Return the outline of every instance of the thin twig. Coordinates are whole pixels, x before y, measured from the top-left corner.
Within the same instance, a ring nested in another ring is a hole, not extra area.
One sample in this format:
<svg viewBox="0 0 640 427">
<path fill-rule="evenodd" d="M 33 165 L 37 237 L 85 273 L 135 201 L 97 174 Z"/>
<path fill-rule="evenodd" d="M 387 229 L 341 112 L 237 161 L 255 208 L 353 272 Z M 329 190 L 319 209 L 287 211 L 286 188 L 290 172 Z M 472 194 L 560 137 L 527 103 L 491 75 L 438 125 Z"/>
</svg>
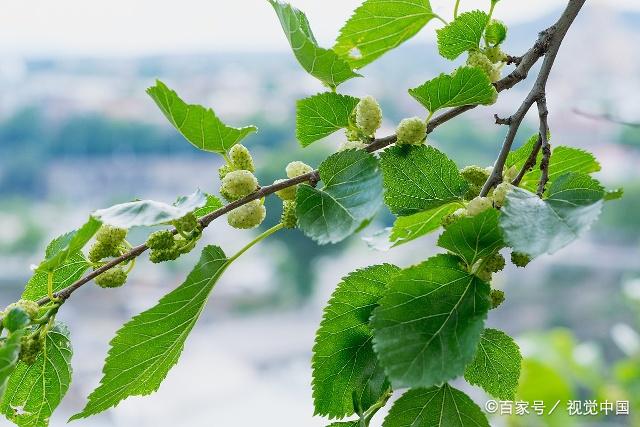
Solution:
<svg viewBox="0 0 640 427">
<path fill-rule="evenodd" d="M 605 113 L 600 114 L 587 112 L 574 108 L 573 111 L 575 114 L 594 120 L 604 121 L 615 124 L 620 125 L 631 127 L 640 127 L 640 122 L 628 121 L 617 118 L 609 114 Z"/>
<path fill-rule="evenodd" d="M 539 152 L 541 145 L 541 139 L 538 134 L 538 138 L 535 143 L 529 156 L 523 165 L 523 166 L 514 179 L 511 184 L 515 186 L 518 186 L 522 180 L 525 174 L 532 169 L 535 165 L 537 160 L 537 156 Z"/>
<path fill-rule="evenodd" d="M 479 196 L 486 196 L 493 187 L 501 182 L 504 166 L 518 130 L 525 116 L 533 104 L 543 97 L 546 91 L 546 86 L 550 73 L 563 40 L 567 32 L 586 0 L 570 0 L 567 7 L 557 22 L 551 27 L 541 33 L 538 41 L 530 51 L 536 49 L 536 44 L 542 50 L 544 57 L 542 65 L 535 82 L 531 90 L 515 113 L 510 117 L 511 123 L 494 166 L 491 174 L 485 183 Z M 519 69 L 529 61 L 526 53 L 515 71 Z"/>
<path fill-rule="evenodd" d="M 546 56 L 534 88 L 543 88 L 562 40 L 573 20 L 586 0 L 569 0 L 569 4 L 558 22 L 551 27 L 541 32 L 535 44 L 521 57 L 513 57 L 513 62 L 517 64 L 516 68 L 509 74 L 493 84 L 498 92 L 510 89 L 527 77 L 529 71 L 541 57 Z M 315 170 L 309 173 L 271 185 L 262 187 L 257 191 L 243 198 L 228 204 L 202 217 L 199 221 L 202 228 L 206 228 L 211 222 L 234 209 L 251 201 L 264 197 L 282 189 L 306 182 L 315 185 L 320 179 L 319 172 Z M 140 255 L 149 248 L 143 244 L 133 248 L 128 252 L 112 260 L 78 280 L 69 286 L 55 293 L 53 296 L 63 301 L 69 298 L 73 292 L 105 271 Z M 435 128 L 459 115 L 476 107 L 476 105 L 468 105 L 450 109 L 430 120 L 427 129 L 427 134 L 431 133 Z M 373 152 L 384 148 L 396 142 L 396 134 L 375 139 L 365 148 L 369 152 Z M 496 165 L 500 164 L 500 174 L 513 139 L 508 145 L 504 144 Z M 522 105 L 530 106 L 537 100 L 530 94 Z M 37 302 L 41 305 L 49 302 L 49 298 L 45 297 Z M 487 184 L 494 179 L 490 177 Z"/>
<path fill-rule="evenodd" d="M 541 175 L 538 185 L 537 192 L 538 196 L 542 198 L 549 175 L 549 162 L 551 154 L 551 148 L 548 139 L 549 133 L 548 116 L 548 112 L 546 100 L 546 96 L 543 94 L 537 101 L 537 105 L 539 117 L 539 138 L 541 143 L 542 157 L 540 165 Z"/>
</svg>

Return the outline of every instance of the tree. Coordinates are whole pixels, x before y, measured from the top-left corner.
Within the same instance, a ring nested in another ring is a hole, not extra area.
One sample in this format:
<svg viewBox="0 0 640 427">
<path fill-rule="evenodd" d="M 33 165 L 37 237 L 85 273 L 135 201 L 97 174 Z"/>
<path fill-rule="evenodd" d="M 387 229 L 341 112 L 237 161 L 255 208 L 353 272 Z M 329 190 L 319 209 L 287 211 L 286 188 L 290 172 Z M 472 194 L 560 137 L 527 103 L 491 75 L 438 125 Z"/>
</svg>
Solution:
<svg viewBox="0 0 640 427">
<path fill-rule="evenodd" d="M 264 187 L 258 184 L 252 155 L 240 142 L 258 129 L 254 126 L 234 127 L 224 123 L 211 109 L 185 102 L 160 80 L 147 92 L 168 120 L 185 139 L 200 150 L 221 155 L 226 161 L 220 170 L 222 200 L 199 190 L 170 204 L 142 199 L 94 211 L 84 225 L 51 241 L 20 299 L 2 312 L 4 333 L 0 349 L 0 410 L 18 426 L 45 426 L 71 381 L 71 348 L 68 331 L 55 317 L 76 290 L 92 281 L 104 288 L 123 286 L 134 267 L 136 258 L 149 250 L 151 262 L 169 262 L 194 249 L 208 224 L 222 216 L 236 229 L 255 229 L 265 218 L 264 198 L 275 193 L 282 201 L 282 220 L 230 257 L 218 246 L 204 246 L 199 261 L 181 285 L 122 326 L 111 342 L 101 382 L 75 420 L 105 411 L 130 396 L 154 393 L 178 360 L 186 340 L 219 277 L 232 262 L 262 240 L 284 228 L 297 228 L 320 245 L 339 242 L 367 226 L 383 203 L 397 216 L 389 239 L 396 246 L 440 230 L 438 244 L 444 251 L 406 269 L 383 263 L 352 272 L 340 282 L 326 308 L 313 349 L 313 394 L 316 415 L 343 420 L 330 425 L 366 427 L 395 391 L 405 391 L 391 408 L 383 426 L 488 425 L 487 417 L 470 398 L 447 383 L 460 376 L 499 399 L 513 399 L 519 381 L 521 356 L 517 345 L 506 333 L 484 327 L 488 312 L 502 304 L 505 294 L 491 286 L 492 275 L 502 270 L 506 262 L 501 252 L 510 251 L 512 263 L 523 268 L 537 256 L 557 251 L 583 234 L 598 216 L 604 201 L 619 197 L 620 191 L 607 191 L 590 174 L 601 168 L 591 153 L 560 145 L 551 150 L 545 87 L 562 41 L 586 0 L 571 0 L 556 23 L 540 33 L 536 43 L 521 56 L 506 55 L 500 48 L 507 35 L 506 25 L 492 17 L 498 0 L 491 0 L 488 12 L 477 10 L 460 13 L 458 0 L 450 23 L 433 11 L 428 0 L 366 0 L 345 23 L 332 49 L 319 47 L 305 14 L 289 5 L 270 0 L 299 64 L 329 89 L 297 102 L 296 137 L 305 147 L 343 129 L 347 141 L 315 169 L 297 160 L 286 166 L 287 177 Z M 437 34 L 439 53 L 450 61 L 466 54 L 466 64 L 408 91 L 427 111 L 426 118 L 403 118 L 393 136 L 376 137 L 383 113 L 375 99 L 337 93 L 339 84 L 361 76 L 357 71 L 416 34 L 433 20 L 442 22 Z M 521 83 L 537 62 L 543 61 L 531 90 L 511 117 L 495 119 L 509 128 L 493 167 L 467 166 L 460 171 L 447 155 L 428 144 L 428 136 L 440 125 L 477 106 L 494 104 L 499 93 Z M 518 150 L 511 150 L 523 117 L 536 104 L 540 131 Z M 145 243 L 133 247 L 126 239 L 128 228 L 170 225 L 149 235 Z M 513 69 L 502 78 L 503 68 L 513 65 Z"/>
</svg>

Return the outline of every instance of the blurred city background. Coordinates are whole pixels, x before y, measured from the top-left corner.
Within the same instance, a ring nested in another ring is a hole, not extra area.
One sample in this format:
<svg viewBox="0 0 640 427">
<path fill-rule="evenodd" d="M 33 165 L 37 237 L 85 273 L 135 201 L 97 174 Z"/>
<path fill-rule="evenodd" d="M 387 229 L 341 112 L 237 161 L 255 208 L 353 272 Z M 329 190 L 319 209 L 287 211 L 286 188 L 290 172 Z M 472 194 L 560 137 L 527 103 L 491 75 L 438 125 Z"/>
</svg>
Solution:
<svg viewBox="0 0 640 427">
<path fill-rule="evenodd" d="M 218 187 L 218 156 L 197 151 L 170 127 L 144 90 L 159 77 L 187 101 L 211 106 L 230 125 L 256 124 L 260 131 L 245 141 L 255 155 L 261 184 L 282 177 L 287 162 L 299 158 L 315 166 L 340 144 L 340 133 L 303 151 L 294 139 L 295 100 L 324 90 L 296 64 L 269 4 L 261 1 L 216 2 L 184 1 L 179 8 L 166 2 L 110 2 L 109 6 L 68 0 L 54 3 L 42 1 L 5 3 L 0 18 L 0 307 L 17 299 L 30 274 L 29 266 L 41 259 L 48 240 L 80 225 L 92 210 L 140 197 L 169 202 L 198 188 L 214 192 Z M 597 225 L 585 237 L 551 257 L 540 257 L 525 270 L 509 267 L 496 277 L 496 285 L 506 291 L 507 303 L 491 313 L 488 323 L 516 336 L 529 360 L 525 363 L 526 385 L 521 395 L 537 399 L 634 397 L 636 417 L 609 417 L 495 420 L 495 425 L 640 425 L 640 128 L 640 61 L 640 7 L 634 2 L 589 1 L 566 39 L 549 82 L 550 125 L 554 144 L 582 147 L 596 154 L 603 167 L 598 176 L 608 187 L 625 187 L 624 199 L 607 204 Z M 322 426 L 328 424 L 312 414 L 310 352 L 323 307 L 340 278 L 356 268 L 383 261 L 406 267 L 436 252 L 433 235 L 387 251 L 371 247 L 372 236 L 392 224 L 393 216 L 382 210 L 373 225 L 339 245 L 317 246 L 298 231 L 282 231 L 252 250 L 229 269 L 217 285 L 205 313 L 189 339 L 181 359 L 155 395 L 129 399 L 113 410 L 76 424 L 91 426 Z M 198 258 L 195 253 L 159 267 L 141 260 L 125 288 L 106 291 L 90 285 L 77 292 L 57 317 L 70 325 L 74 350 L 74 383 L 51 423 L 58 426 L 83 407 L 87 395 L 97 384 L 110 339 L 125 320 L 154 304 L 158 298 L 179 284 Z M 434 21 L 411 41 L 362 70 L 365 78 L 351 80 L 339 88 L 346 94 L 375 96 L 382 104 L 385 120 L 381 135 L 390 134 L 400 118 L 423 114 L 423 110 L 405 91 L 442 72 L 450 72 L 455 65 L 439 58 L 433 40 Z M 505 131 L 493 123 L 493 114 L 510 115 L 530 88 L 528 80 L 502 96 L 495 106 L 478 108 L 438 129 L 428 139 L 460 164 L 491 165 Z M 556 20 L 565 2 L 503 2 L 499 4 L 495 15 L 511 24 L 505 51 L 522 54 L 542 30 Z M 307 2 L 291 2 L 307 12 L 320 41 L 328 47 L 357 1 Z M 222 219 L 207 230 L 202 244 L 215 243 L 231 254 L 252 238 L 253 233 L 230 229 Z M 271 199 L 265 228 L 279 220 L 279 206 Z M 517 137 L 521 143 L 537 128 L 532 115 Z M 449 16 L 452 2 L 436 1 L 433 8 Z M 481 405 L 487 398 L 477 389 L 467 389 Z M 486 4 L 471 0 L 461 2 L 465 9 Z M 134 230 L 131 241 L 140 243 L 145 234 Z"/>
</svg>

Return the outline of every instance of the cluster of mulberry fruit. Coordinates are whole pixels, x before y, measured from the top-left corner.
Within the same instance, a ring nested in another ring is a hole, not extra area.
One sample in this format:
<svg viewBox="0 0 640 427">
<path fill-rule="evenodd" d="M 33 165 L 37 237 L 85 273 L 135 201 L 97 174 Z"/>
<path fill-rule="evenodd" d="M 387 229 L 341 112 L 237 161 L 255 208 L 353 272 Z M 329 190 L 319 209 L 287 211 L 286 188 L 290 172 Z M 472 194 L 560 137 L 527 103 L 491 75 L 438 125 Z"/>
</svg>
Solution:
<svg viewBox="0 0 640 427">
<path fill-rule="evenodd" d="M 89 250 L 88 255 L 89 260 L 93 265 L 95 269 L 100 268 L 106 261 L 106 259 L 120 256 L 127 250 L 126 237 L 128 230 L 123 228 L 114 227 L 109 225 L 103 225 L 96 234 L 96 240 Z M 98 275 L 94 280 L 97 285 L 104 288 L 112 288 L 124 285 L 127 279 L 127 272 L 122 266 L 116 266 Z"/>
<path fill-rule="evenodd" d="M 470 51 L 467 61 L 467 65 L 479 68 L 487 75 L 493 83 L 501 78 L 501 71 L 505 64 L 508 56 L 501 50 L 500 45 L 505 39 L 507 34 L 507 27 L 500 21 L 496 20 L 492 20 L 486 25 L 484 37 L 487 45 L 484 49 L 479 49 Z"/>
<path fill-rule="evenodd" d="M 188 253 L 194 248 L 202 234 L 201 227 L 194 213 L 190 213 L 182 217 L 171 222 L 171 224 L 175 227 L 175 231 L 169 230 L 162 230 L 151 233 L 147 239 L 146 244 L 151 250 L 150 259 L 153 263 L 157 263 L 174 260 L 184 254 Z"/>
<path fill-rule="evenodd" d="M 257 179 L 253 173 L 255 170 L 253 159 L 248 149 L 241 144 L 236 144 L 230 149 L 226 164 L 219 169 L 219 175 L 221 179 L 220 193 L 227 201 L 232 202 L 247 196 L 259 189 L 259 184 Z M 263 199 L 254 200 L 236 208 L 227 214 L 227 221 L 233 228 L 246 229 L 255 228 L 263 222 L 266 216 L 266 211 Z"/>
</svg>

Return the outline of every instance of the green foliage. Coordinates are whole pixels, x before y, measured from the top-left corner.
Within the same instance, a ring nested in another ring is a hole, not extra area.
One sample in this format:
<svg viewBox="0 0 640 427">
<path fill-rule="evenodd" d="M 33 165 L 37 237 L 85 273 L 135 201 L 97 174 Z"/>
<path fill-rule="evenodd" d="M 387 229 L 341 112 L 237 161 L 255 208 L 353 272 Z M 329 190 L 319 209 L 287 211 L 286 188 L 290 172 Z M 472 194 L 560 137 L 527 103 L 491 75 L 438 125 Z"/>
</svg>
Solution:
<svg viewBox="0 0 640 427">
<path fill-rule="evenodd" d="M 14 371 L 18 363 L 21 347 L 21 339 L 25 332 L 24 326 L 10 331 L 6 339 L 2 342 L 0 342 L 0 398 L 4 397 L 8 382 Z"/>
<path fill-rule="evenodd" d="M 438 240 L 438 246 L 442 247 L 459 256 L 465 263 L 469 269 L 480 259 L 485 258 L 491 255 L 501 248 L 504 244 L 498 222 L 499 215 L 497 210 L 493 209 L 489 209 L 475 216 L 462 218 L 449 226 L 440 236 Z"/>
<path fill-rule="evenodd" d="M 0 404 L 0 411 L 10 420 L 21 427 L 36 427 L 48 425 L 50 417 L 66 393 L 71 382 L 71 364 L 72 350 L 70 342 L 68 329 L 63 324 L 57 324 L 47 333 L 43 348 L 32 365 L 21 362 L 17 366 L 7 385 L 6 393 Z M 22 409 L 18 412 L 16 408 Z"/>
<path fill-rule="evenodd" d="M 409 94 L 419 102 L 432 114 L 440 109 L 468 105 L 476 105 L 480 104 L 485 105 L 493 104 L 497 98 L 497 92 L 486 74 L 478 68 L 465 66 L 458 68 L 455 72 L 450 75 L 446 74 L 441 74 L 437 77 L 415 88 L 409 89 Z"/>
<path fill-rule="evenodd" d="M 542 200 L 534 194 L 523 189 L 516 188 L 507 195 L 506 203 L 501 212 L 500 223 L 506 243 L 515 250 L 533 257 L 546 253 L 553 253 L 570 243 L 584 233 L 598 217 L 601 209 L 604 190 L 596 180 L 584 174 L 571 172 L 563 175 L 554 181 L 548 191 L 547 200 Z"/>
<path fill-rule="evenodd" d="M 466 365 L 473 359 L 490 305 L 488 285 L 460 267 L 460 259 L 452 255 L 437 255 L 418 265 L 407 268 L 391 279 L 388 292 L 383 296 L 374 312 L 371 322 L 374 330 L 374 348 L 391 382 L 394 387 L 428 387 L 442 383 L 462 374 Z"/>
<path fill-rule="evenodd" d="M 557 146 L 552 151 L 549 162 L 549 180 L 547 185 L 551 185 L 558 178 L 570 172 L 588 174 L 600 171 L 601 167 L 599 163 L 591 153 L 577 148 L 562 146 Z M 539 168 L 535 168 L 524 176 L 521 187 L 532 191 L 536 191 L 541 172 Z M 538 158 L 540 161 L 540 154 Z"/>
<path fill-rule="evenodd" d="M 503 22 L 497 20 L 493 20 L 487 24 L 485 32 L 485 40 L 490 44 L 495 46 L 500 44 L 506 39 L 507 33 L 507 28 Z"/>
<path fill-rule="evenodd" d="M 288 179 L 304 176 L 308 183 L 292 185 L 275 193 L 283 200 L 280 222 L 261 234 L 229 259 L 218 246 L 205 246 L 199 261 L 183 283 L 150 308 L 123 325 L 112 340 L 99 386 L 92 392 L 83 411 L 71 417 L 75 420 L 105 411 L 130 396 L 147 395 L 157 390 L 179 356 L 216 282 L 228 265 L 253 245 L 282 228 L 297 228 L 320 244 L 338 242 L 369 225 L 383 201 L 398 216 L 388 237 L 395 247 L 444 227 L 437 244 L 447 252 L 405 269 L 388 264 L 365 267 L 342 278 L 325 309 L 313 349 L 313 395 L 316 413 L 330 419 L 357 416 L 358 420 L 334 422 L 333 427 L 368 427 L 373 416 L 388 403 L 394 388 L 411 388 L 392 406 L 383 426 L 489 426 L 486 416 L 465 394 L 446 383 L 461 376 L 500 400 L 549 400 L 568 394 L 562 378 L 546 365 L 522 360 L 517 344 L 500 330 L 483 328 L 489 311 L 504 302 L 504 292 L 490 287 L 491 276 L 506 266 L 500 250 L 509 246 L 513 263 L 524 267 L 533 256 L 558 250 L 585 232 L 597 217 L 604 201 L 621 197 L 621 191 L 606 191 L 590 174 L 601 169 L 593 154 L 561 145 L 550 154 L 548 189 L 541 198 L 534 194 L 541 181 L 541 154 L 516 188 L 511 182 L 539 142 L 538 134 L 508 156 L 501 183 L 481 192 L 490 171 L 475 165 L 460 169 L 443 152 L 425 144 L 427 132 L 458 113 L 444 114 L 429 127 L 428 122 L 439 109 L 494 104 L 498 95 L 495 84 L 507 59 L 500 46 L 507 34 L 506 25 L 491 19 L 497 0 L 491 0 L 489 13 L 475 11 L 457 14 L 459 2 L 455 2 L 454 20 L 436 32 L 441 55 L 452 60 L 467 52 L 466 66 L 438 76 L 408 92 L 429 111 L 428 117 L 401 118 L 395 136 L 373 139 L 383 120 L 379 104 L 371 95 L 360 98 L 335 93 L 337 85 L 359 75 L 355 71 L 417 34 L 435 15 L 428 0 L 365 0 L 343 27 L 333 49 L 319 47 L 304 13 L 286 3 L 270 0 L 299 64 L 332 90 L 297 101 L 296 135 L 303 148 L 344 128 L 346 141 L 313 172 L 312 167 L 298 160 L 286 165 Z M 125 238 L 130 227 L 168 225 L 176 228 L 154 232 L 146 239 L 151 262 L 169 261 L 193 250 L 209 221 L 198 220 L 224 206 L 218 198 L 198 191 L 171 204 L 140 199 L 96 211 L 82 227 L 49 243 L 44 259 L 25 288 L 22 300 L 9 305 L 2 314 L 3 335 L 0 339 L 0 411 L 19 426 L 44 426 L 68 389 L 71 378 L 69 333 L 54 318 L 65 300 L 51 294 L 71 285 L 70 292 L 88 280 L 77 282 L 90 266 L 96 269 L 130 249 L 127 260 L 97 275 L 95 283 L 103 287 L 121 286 L 145 247 L 132 248 Z M 211 109 L 186 102 L 159 80 L 147 92 L 174 127 L 197 149 L 221 154 L 226 162 L 218 169 L 223 197 L 231 203 L 251 194 L 259 188 L 252 155 L 240 141 L 258 129 L 253 126 L 237 128 L 224 124 Z M 255 228 L 267 218 L 264 197 L 225 210 L 229 225 L 241 229 Z M 475 163 L 489 160 L 470 150 L 464 150 Z M 85 257 L 82 250 L 95 234 L 96 242 Z M 367 152 L 394 143 L 378 156 Z M 41 307 L 35 301 L 47 296 L 50 300 Z M 547 384 L 536 384 L 541 378 L 550 379 Z"/>
<path fill-rule="evenodd" d="M 129 396 L 148 395 L 157 390 L 171 368 L 176 364 L 183 349 L 185 341 L 197 320 L 215 283 L 228 265 L 227 258 L 219 247 L 208 246 L 203 249 L 200 260 L 182 285 L 163 297 L 158 304 L 134 317 L 120 329 L 110 343 L 111 347 L 103 369 L 103 377 L 98 388 L 92 392 L 83 411 L 75 415 L 71 419 L 85 418 L 114 406 Z"/>
<path fill-rule="evenodd" d="M 296 106 L 296 136 L 301 145 L 305 147 L 316 141 L 326 137 L 342 128 L 347 128 L 350 123 L 350 117 L 354 109 L 358 103 L 359 99 L 351 96 L 343 95 L 332 92 L 325 92 L 297 101 Z"/>
<path fill-rule="evenodd" d="M 467 367 L 464 374 L 465 379 L 471 384 L 480 386 L 493 397 L 502 400 L 515 400 L 519 377 L 522 357 L 518 346 L 513 339 L 501 331 L 494 329 L 485 329 L 480 340 L 475 358 Z"/>
<path fill-rule="evenodd" d="M 435 16 L 431 8 L 429 0 L 410 0 L 400 2 L 392 0 L 367 0 L 356 9 L 351 17 L 342 28 L 333 49 L 339 55 L 349 62 L 353 68 L 360 68 L 370 63 L 388 51 L 398 46 L 415 35 Z"/>
<path fill-rule="evenodd" d="M 223 154 L 233 146 L 250 134 L 257 131 L 256 126 L 248 126 L 240 128 L 231 127 L 223 123 L 212 110 L 196 104 L 187 104 L 172 90 L 158 79 L 155 86 L 148 88 L 147 92 L 151 97 L 171 124 L 193 145 L 201 150 Z"/>
<path fill-rule="evenodd" d="M 407 216 L 401 216 L 396 219 L 393 225 L 389 239 L 396 246 L 406 243 L 432 232 L 439 228 L 444 217 L 454 212 L 460 205 L 457 203 L 450 203 L 428 210 Z"/>
<path fill-rule="evenodd" d="M 468 188 L 467 182 L 460 176 L 457 166 L 445 154 L 430 146 L 397 146 L 386 149 L 380 156 L 380 167 L 382 171 L 385 191 L 383 199 L 392 212 L 398 215 L 409 215 L 441 206 L 452 202 L 461 201 Z"/>
<path fill-rule="evenodd" d="M 348 63 L 332 50 L 319 47 L 304 13 L 288 4 L 273 0 L 269 0 L 277 14 L 284 32 L 298 61 L 307 72 L 321 81 L 329 87 L 335 88 L 343 82 L 360 75 L 354 72 Z"/>
<path fill-rule="evenodd" d="M 101 221 L 92 216 L 85 224 L 78 229 L 62 236 L 58 239 L 55 245 L 50 245 L 47 249 L 44 260 L 37 267 L 36 272 L 52 272 L 64 264 L 73 254 L 77 253 L 83 248 L 99 229 L 101 225 Z"/>
<path fill-rule="evenodd" d="M 98 210 L 93 213 L 93 217 L 97 218 L 106 224 L 118 227 L 127 228 L 138 226 L 152 226 L 167 223 L 181 218 L 197 209 L 205 207 L 210 203 L 208 195 L 198 190 L 187 196 L 181 196 L 171 205 L 164 203 L 151 200 L 142 200 L 123 203 L 107 208 Z"/>
<path fill-rule="evenodd" d="M 323 187 L 318 189 L 305 184 L 299 186 L 296 197 L 298 222 L 300 229 L 309 237 L 321 244 L 334 243 L 341 241 L 356 231 L 361 224 L 373 217 L 381 204 L 382 186 L 378 162 L 374 156 L 361 150 L 347 150 L 332 155 L 323 162 L 318 168 Z"/>
<path fill-rule="evenodd" d="M 422 389 L 413 389 L 406 392 L 395 402 L 383 423 L 383 427 L 415 426 L 420 427 L 444 426 L 449 427 L 468 427 L 472 426 L 483 427 L 489 427 L 489 423 L 482 411 L 467 395 L 445 383 L 441 386 Z"/>
<path fill-rule="evenodd" d="M 206 201 L 204 206 L 195 209 L 193 212 L 196 217 L 200 218 L 222 207 L 223 203 L 215 196 L 206 193 Z"/>
<path fill-rule="evenodd" d="M 52 290 L 56 292 L 68 286 L 83 275 L 90 266 L 79 250 L 68 256 L 65 261 L 53 270 L 52 279 Z M 48 272 L 40 272 L 36 271 L 27 283 L 23 292 L 22 298 L 35 301 L 47 296 L 48 276 Z M 47 252 L 51 253 L 57 251 L 60 245 L 64 245 L 65 240 L 65 236 L 60 236 L 52 241 L 47 248 Z"/>
<path fill-rule="evenodd" d="M 479 48 L 481 39 L 489 18 L 485 12 L 474 10 L 476 11 L 467 12 L 460 14 L 456 19 L 437 31 L 438 46 L 439 52 L 443 57 L 451 60 L 455 59 L 464 52 Z"/>
<path fill-rule="evenodd" d="M 382 264 L 355 271 L 342 279 L 324 310 L 324 317 L 317 332 L 312 361 L 315 413 L 326 416 L 342 418 L 355 412 L 354 399 L 363 412 L 376 403 L 389 387 L 383 369 L 379 364 L 372 347 L 372 333 L 368 323 L 373 310 L 384 293 L 389 279 L 401 269 L 389 264 Z"/>
</svg>

